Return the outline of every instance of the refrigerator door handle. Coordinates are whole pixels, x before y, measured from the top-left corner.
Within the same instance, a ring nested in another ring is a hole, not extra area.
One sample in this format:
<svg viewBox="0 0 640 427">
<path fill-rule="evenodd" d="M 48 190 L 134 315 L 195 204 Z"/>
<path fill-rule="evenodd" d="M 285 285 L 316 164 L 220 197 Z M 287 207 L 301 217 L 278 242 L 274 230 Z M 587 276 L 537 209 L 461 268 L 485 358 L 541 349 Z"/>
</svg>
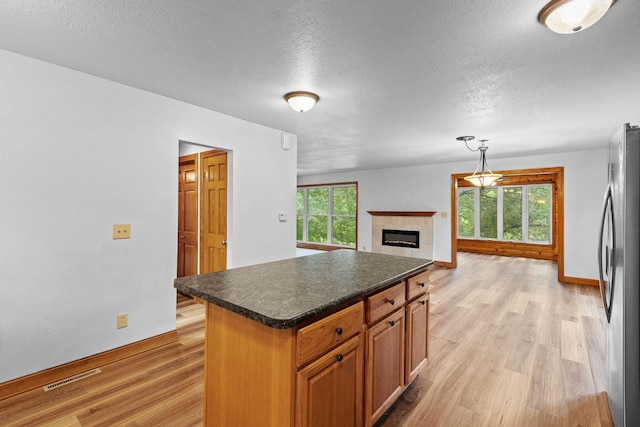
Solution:
<svg viewBox="0 0 640 427">
<path fill-rule="evenodd" d="M 605 196 L 604 204 L 600 228 L 598 250 L 599 282 L 601 295 L 606 316 L 608 322 L 610 322 L 611 312 L 611 304 L 614 288 L 615 265 L 614 260 L 616 243 L 615 240 L 615 225 L 613 215 L 612 187 L 609 183 Z M 610 225 L 609 236 L 611 239 L 611 247 L 607 244 L 603 245 L 604 232 L 607 220 L 609 218 Z"/>
</svg>

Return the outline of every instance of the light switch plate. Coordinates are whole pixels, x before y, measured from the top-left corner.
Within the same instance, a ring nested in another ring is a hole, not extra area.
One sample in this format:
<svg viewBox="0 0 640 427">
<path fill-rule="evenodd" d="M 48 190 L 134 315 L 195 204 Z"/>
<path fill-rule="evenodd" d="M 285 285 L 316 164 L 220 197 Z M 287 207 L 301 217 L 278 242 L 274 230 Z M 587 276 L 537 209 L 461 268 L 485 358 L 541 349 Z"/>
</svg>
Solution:
<svg viewBox="0 0 640 427">
<path fill-rule="evenodd" d="M 130 224 L 114 224 L 113 227 L 113 239 L 130 239 L 131 237 L 131 228 Z"/>
</svg>

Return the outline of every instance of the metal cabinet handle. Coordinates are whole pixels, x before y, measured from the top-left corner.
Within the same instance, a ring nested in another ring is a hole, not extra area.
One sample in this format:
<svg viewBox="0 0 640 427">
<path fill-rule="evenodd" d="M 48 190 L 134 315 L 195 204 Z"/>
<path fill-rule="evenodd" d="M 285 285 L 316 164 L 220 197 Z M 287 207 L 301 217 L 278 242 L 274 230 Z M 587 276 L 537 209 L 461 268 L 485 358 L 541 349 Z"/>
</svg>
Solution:
<svg viewBox="0 0 640 427">
<path fill-rule="evenodd" d="M 227 244 L 227 240 L 223 240 L 222 239 L 221 244 L 226 246 Z"/>
<path fill-rule="evenodd" d="M 395 324 L 396 323 L 392 320 L 388 322 L 390 326 L 394 326 Z"/>
<path fill-rule="evenodd" d="M 339 327 L 337 328 L 336 328 L 335 332 L 339 335 L 341 335 L 343 333 L 343 329 Z"/>
<path fill-rule="evenodd" d="M 336 358 L 340 363 L 343 359 L 343 355 L 342 354 L 338 354 L 337 356 L 336 354 Z"/>
<path fill-rule="evenodd" d="M 424 282 L 420 282 L 417 284 L 421 287 L 424 287 L 425 285 L 425 283 Z"/>
<path fill-rule="evenodd" d="M 391 299 L 387 301 L 392 305 L 396 304 L 395 303 L 394 299 Z"/>
</svg>

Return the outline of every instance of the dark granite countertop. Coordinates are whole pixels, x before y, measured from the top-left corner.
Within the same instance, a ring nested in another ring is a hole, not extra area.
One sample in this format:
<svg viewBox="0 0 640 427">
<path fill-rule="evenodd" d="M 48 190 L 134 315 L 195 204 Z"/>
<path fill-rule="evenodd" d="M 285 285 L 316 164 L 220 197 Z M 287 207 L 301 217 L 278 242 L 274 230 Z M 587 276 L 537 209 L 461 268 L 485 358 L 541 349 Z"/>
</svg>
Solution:
<svg viewBox="0 0 640 427">
<path fill-rule="evenodd" d="M 317 315 L 373 293 L 427 268 L 434 261 L 423 259 L 395 256 L 349 250 L 338 250 L 329 252 L 199 275 L 175 279 L 174 286 L 180 290 L 274 328 L 285 329 L 293 327 Z"/>
</svg>

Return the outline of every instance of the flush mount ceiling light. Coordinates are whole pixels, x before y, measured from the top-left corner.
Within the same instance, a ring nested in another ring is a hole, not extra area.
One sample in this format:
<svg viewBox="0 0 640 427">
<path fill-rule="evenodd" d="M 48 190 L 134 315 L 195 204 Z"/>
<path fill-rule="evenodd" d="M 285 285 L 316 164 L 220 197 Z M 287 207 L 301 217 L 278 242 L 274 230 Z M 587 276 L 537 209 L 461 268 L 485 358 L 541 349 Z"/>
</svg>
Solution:
<svg viewBox="0 0 640 427">
<path fill-rule="evenodd" d="M 473 152 L 480 151 L 480 160 L 478 166 L 472 175 L 463 178 L 474 185 L 483 188 L 493 185 L 498 180 L 502 178 L 502 175 L 494 173 L 488 168 L 486 161 L 486 150 L 489 148 L 484 144 L 489 140 L 480 140 L 480 145 L 475 150 L 468 146 L 468 141 L 473 140 L 475 136 L 462 136 L 455 138 L 460 141 L 463 141 L 468 149 Z"/>
<path fill-rule="evenodd" d="M 552 0 L 541 10 L 538 16 L 538 21 L 556 33 L 565 34 L 572 34 L 583 30 L 591 26 L 601 19 L 617 0 Z"/>
<path fill-rule="evenodd" d="M 319 100 L 319 96 L 313 93 L 304 91 L 293 91 L 295 92 L 290 92 L 284 95 L 284 98 L 291 108 L 296 111 L 302 112 L 306 112 L 312 109 Z"/>
</svg>

